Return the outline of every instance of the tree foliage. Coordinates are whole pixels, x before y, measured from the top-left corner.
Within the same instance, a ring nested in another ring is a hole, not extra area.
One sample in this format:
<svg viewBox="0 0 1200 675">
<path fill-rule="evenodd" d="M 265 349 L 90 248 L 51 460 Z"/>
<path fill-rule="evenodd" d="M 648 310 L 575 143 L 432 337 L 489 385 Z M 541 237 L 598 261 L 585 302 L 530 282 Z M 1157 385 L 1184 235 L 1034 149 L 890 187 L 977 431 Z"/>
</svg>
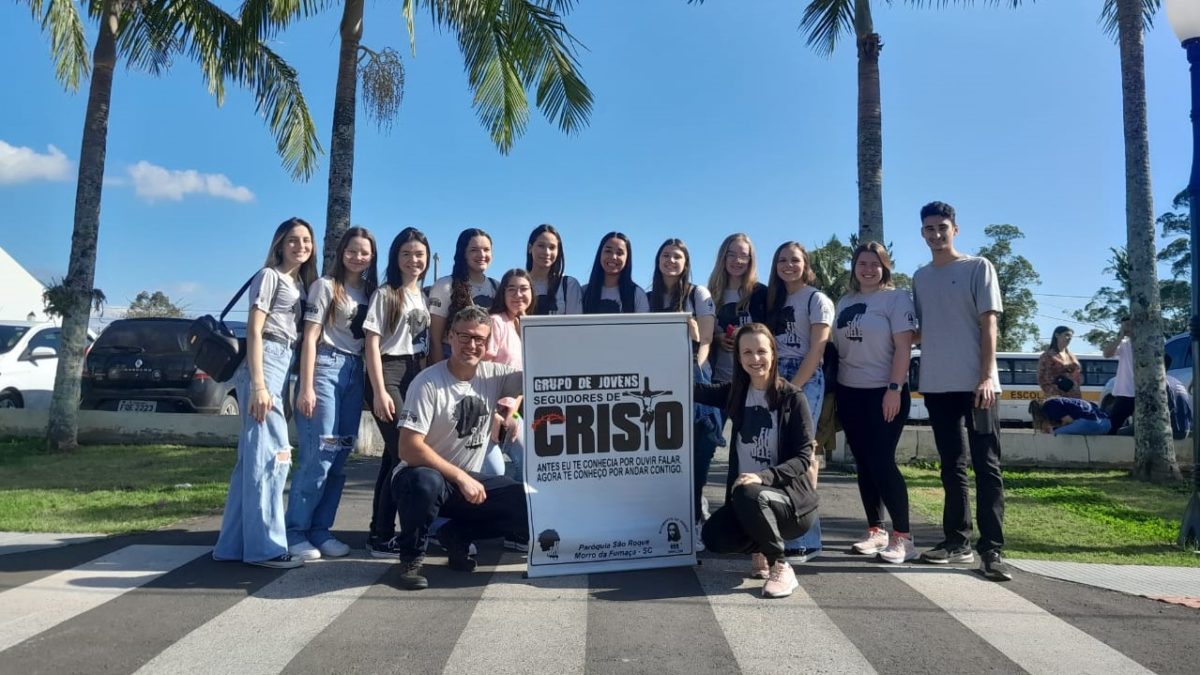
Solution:
<svg viewBox="0 0 1200 675">
<path fill-rule="evenodd" d="M 84 301 L 86 305 L 76 308 L 75 304 L 78 300 L 79 296 L 66 287 L 62 280 L 52 280 L 51 284 L 47 286 L 43 292 L 43 301 L 46 313 L 52 316 L 65 317 L 70 311 L 91 312 L 101 312 L 108 299 L 102 290 L 94 288 Z"/>
<path fill-rule="evenodd" d="M 1172 205 L 1173 210 L 1162 214 L 1157 220 L 1160 230 L 1160 236 L 1164 238 L 1174 237 L 1157 253 L 1158 262 L 1169 262 L 1171 274 L 1176 280 L 1186 280 L 1190 277 L 1191 269 L 1189 208 L 1189 200 L 1188 189 L 1183 189 L 1174 199 Z"/>
<path fill-rule="evenodd" d="M 184 316 L 184 310 L 172 302 L 168 296 L 161 291 L 150 292 L 141 290 L 135 297 L 124 314 L 125 318 L 142 318 L 157 317 L 180 318 Z"/>
<path fill-rule="evenodd" d="M 835 304 L 849 290 L 850 266 L 853 253 L 859 242 L 857 234 L 850 234 L 849 243 L 843 244 L 836 235 L 832 235 L 826 243 L 809 250 L 810 263 L 816 278 L 815 285 L 828 295 Z M 892 270 L 892 283 L 898 288 L 911 289 L 911 276 Z M 886 247 L 895 268 L 895 259 L 890 242 Z"/>
<path fill-rule="evenodd" d="M 985 227 L 985 234 L 992 242 L 980 248 L 976 255 L 989 259 L 996 269 L 1004 310 L 998 317 L 997 351 L 1021 351 L 1028 344 L 1036 342 L 1039 330 L 1033 319 L 1037 311 L 1037 302 L 1032 293 L 1032 287 L 1041 283 L 1040 277 L 1028 259 L 1014 251 L 1013 242 L 1025 237 L 1017 226 L 1009 224 L 993 224 Z"/>
</svg>

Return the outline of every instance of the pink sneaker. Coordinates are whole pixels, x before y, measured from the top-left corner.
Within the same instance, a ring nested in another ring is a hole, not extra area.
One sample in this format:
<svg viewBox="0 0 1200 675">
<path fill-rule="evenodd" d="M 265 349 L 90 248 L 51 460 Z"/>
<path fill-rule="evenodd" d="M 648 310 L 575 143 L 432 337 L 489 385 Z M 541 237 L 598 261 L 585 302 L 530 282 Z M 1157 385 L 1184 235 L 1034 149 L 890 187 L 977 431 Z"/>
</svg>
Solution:
<svg viewBox="0 0 1200 675">
<path fill-rule="evenodd" d="M 791 566 L 782 558 L 770 567 L 769 576 L 762 589 L 763 596 L 769 598 L 780 598 L 790 596 L 799 585 Z"/>
<path fill-rule="evenodd" d="M 918 555 L 910 534 L 905 533 L 893 532 L 890 537 L 887 547 L 879 553 L 879 558 L 885 562 L 895 564 L 899 564 L 916 559 Z"/>
<path fill-rule="evenodd" d="M 886 531 L 879 527 L 870 527 L 867 531 L 865 539 L 855 543 L 851 547 L 851 552 L 856 554 L 865 555 L 874 555 L 881 552 L 887 547 L 889 540 Z"/>
<path fill-rule="evenodd" d="M 766 557 L 761 553 L 752 553 L 752 568 L 750 578 L 766 580 L 769 576 L 770 570 Z"/>
</svg>

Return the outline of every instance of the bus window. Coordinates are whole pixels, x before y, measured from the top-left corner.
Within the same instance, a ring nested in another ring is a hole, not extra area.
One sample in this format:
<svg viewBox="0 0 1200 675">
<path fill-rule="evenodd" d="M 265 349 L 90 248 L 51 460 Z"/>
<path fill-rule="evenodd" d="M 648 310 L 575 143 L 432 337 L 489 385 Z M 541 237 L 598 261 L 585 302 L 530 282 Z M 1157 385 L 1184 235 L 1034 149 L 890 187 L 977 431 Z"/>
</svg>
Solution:
<svg viewBox="0 0 1200 675">
<path fill-rule="evenodd" d="M 1103 387 L 1111 379 L 1116 376 L 1117 366 L 1117 361 L 1114 359 L 1096 360 L 1089 359 L 1081 361 L 1083 376 L 1083 386 Z"/>
<path fill-rule="evenodd" d="M 1001 385 L 1013 385 L 1013 378 L 1012 361 L 1008 359 L 997 359 L 997 366 L 999 381 Z"/>
<path fill-rule="evenodd" d="M 1034 359 L 1014 359 L 1011 361 L 1012 367 L 1011 383 L 1015 385 L 1037 385 L 1038 360 Z"/>
</svg>

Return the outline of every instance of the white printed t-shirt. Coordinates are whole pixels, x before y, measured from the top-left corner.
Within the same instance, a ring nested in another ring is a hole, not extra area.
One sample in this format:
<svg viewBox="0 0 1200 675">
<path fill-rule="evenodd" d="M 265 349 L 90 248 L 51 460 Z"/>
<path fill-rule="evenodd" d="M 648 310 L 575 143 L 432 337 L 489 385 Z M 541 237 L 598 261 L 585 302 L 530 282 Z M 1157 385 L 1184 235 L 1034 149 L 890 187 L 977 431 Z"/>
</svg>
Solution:
<svg viewBox="0 0 1200 675">
<path fill-rule="evenodd" d="M 430 289 L 428 306 L 431 314 L 445 318 L 449 320 L 454 317 L 448 317 L 452 300 L 452 292 L 453 278 L 448 275 L 437 280 Z M 474 303 L 486 310 L 490 307 L 499 287 L 499 283 L 494 279 L 487 277 L 482 283 L 476 284 L 471 282 L 470 293 Z"/>
<path fill-rule="evenodd" d="M 505 365 L 491 362 L 479 362 L 474 378 L 461 381 L 450 372 L 445 360 L 420 372 L 409 387 L 399 419 L 398 427 L 426 435 L 425 442 L 446 461 L 468 472 L 478 472 L 482 467 L 489 439 L 491 415 L 501 398 L 520 396 L 522 388 L 522 372 Z M 406 466 L 402 460 L 398 468 Z"/>
<path fill-rule="evenodd" d="M 916 330 L 915 310 L 907 291 L 899 289 L 882 289 L 871 293 L 851 293 L 844 296 L 838 302 L 833 336 L 839 357 L 838 383 L 848 387 L 866 389 L 886 387 L 890 382 L 894 349 L 893 334 Z"/>
<path fill-rule="evenodd" d="M 430 316 L 424 297 L 419 289 L 406 289 L 403 293 L 403 303 L 398 323 L 396 327 L 387 327 L 388 310 L 392 301 L 392 288 L 384 286 L 380 288 L 372 295 L 363 325 L 363 330 L 380 336 L 380 351 L 382 355 L 396 356 L 421 354 L 427 351 Z"/>
<path fill-rule="evenodd" d="M 362 289 L 343 285 L 347 300 L 335 303 L 333 299 L 333 280 L 327 277 L 321 277 L 313 283 L 309 291 L 309 299 L 304 318 L 305 322 L 322 324 L 321 343 L 352 354 L 361 354 L 363 350 L 363 325 L 367 312 L 367 298 Z M 329 311 L 335 312 L 333 320 L 327 323 L 325 319 Z"/>
</svg>

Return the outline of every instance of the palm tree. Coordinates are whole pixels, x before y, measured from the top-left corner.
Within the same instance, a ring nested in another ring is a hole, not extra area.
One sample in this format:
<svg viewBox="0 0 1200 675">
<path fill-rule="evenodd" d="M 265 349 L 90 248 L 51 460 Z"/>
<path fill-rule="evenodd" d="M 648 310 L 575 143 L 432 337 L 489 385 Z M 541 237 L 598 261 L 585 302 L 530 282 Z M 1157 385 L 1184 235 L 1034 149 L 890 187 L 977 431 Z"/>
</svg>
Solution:
<svg viewBox="0 0 1200 675">
<path fill-rule="evenodd" d="M 882 194 L 882 136 L 879 58 L 883 45 L 881 36 L 875 32 L 872 15 L 872 0 L 809 0 L 802 17 L 801 28 L 806 34 L 808 44 L 822 54 L 832 55 L 839 40 L 853 31 L 857 44 L 858 64 L 857 162 L 858 168 L 859 218 L 858 236 L 860 241 L 884 241 Z M 906 0 L 907 4 L 920 7 L 930 5 L 942 6 L 951 3 L 966 5 L 975 4 L 974 0 Z M 1022 0 L 977 0 L 990 5 L 1005 3 L 1017 8 Z"/>
<path fill-rule="evenodd" d="M 1110 32 L 1115 30 L 1120 52 L 1125 148 L 1127 248 L 1130 276 L 1130 319 L 1134 327 L 1133 338 L 1135 393 L 1135 477 L 1157 482 L 1179 481 L 1181 477 L 1174 451 L 1166 398 L 1161 319 L 1162 309 L 1156 267 L 1154 215 L 1151 188 L 1144 64 L 1144 31 L 1160 4 L 1159 0 L 1105 0 L 1102 19 Z"/>
<path fill-rule="evenodd" d="M 473 106 L 500 153 L 508 153 L 516 139 L 523 135 L 530 107 L 526 90 L 535 87 L 537 107 L 566 133 L 574 133 L 587 124 L 593 96 L 577 70 L 576 43 L 560 18 L 574 5 L 574 0 L 402 0 L 402 10 L 412 48 L 415 52 L 415 19 L 418 9 L 428 10 L 435 26 L 448 29 L 456 36 L 474 96 Z M 397 53 L 389 48 L 376 52 L 361 45 L 364 17 L 364 0 L 345 0 L 341 17 L 339 65 L 335 90 L 323 262 L 328 269 L 342 234 L 350 226 L 355 142 L 356 88 L 361 77 L 365 110 L 381 127 L 388 125 L 396 113 L 403 94 L 404 71 Z M 297 16 L 321 10 L 327 3 L 313 1 L 291 7 L 292 16 L 276 17 L 275 26 Z"/>
<path fill-rule="evenodd" d="M 258 112 L 266 117 L 285 167 L 296 177 L 307 178 L 313 173 L 320 147 L 294 70 L 262 43 L 258 35 L 210 0 L 91 0 L 78 6 L 69 0 L 24 0 L 49 38 L 58 79 L 68 91 L 77 91 L 81 80 L 91 76 L 81 146 L 69 268 L 54 301 L 63 318 L 58 367 L 47 429 L 48 446 L 53 450 L 71 450 L 77 445 L 77 421 L 81 372 L 90 310 L 95 295 L 94 280 L 109 114 L 114 71 L 120 56 L 130 65 L 158 75 L 166 71 L 175 55 L 182 54 L 199 63 L 206 85 L 221 104 L 226 80 L 253 90 Z M 90 60 L 84 30 L 84 18 L 97 22 L 99 30 Z"/>
</svg>

